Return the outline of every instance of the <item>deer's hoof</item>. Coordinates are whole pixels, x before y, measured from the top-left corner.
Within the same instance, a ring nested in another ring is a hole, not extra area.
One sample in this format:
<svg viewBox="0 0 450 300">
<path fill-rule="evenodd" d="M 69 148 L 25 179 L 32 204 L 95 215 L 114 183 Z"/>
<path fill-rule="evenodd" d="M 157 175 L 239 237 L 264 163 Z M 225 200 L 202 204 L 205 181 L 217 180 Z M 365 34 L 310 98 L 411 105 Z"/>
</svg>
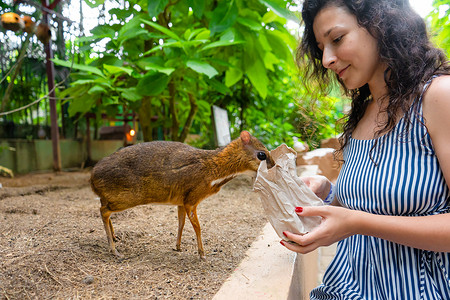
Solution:
<svg viewBox="0 0 450 300">
<path fill-rule="evenodd" d="M 115 249 L 114 248 L 114 252 L 113 250 L 115 256 L 117 256 L 119 258 L 123 258 L 124 256 L 124 255 L 120 253 Z"/>
<path fill-rule="evenodd" d="M 206 257 L 204 253 L 200 253 L 200 260 L 202 261 L 206 261 Z"/>
</svg>

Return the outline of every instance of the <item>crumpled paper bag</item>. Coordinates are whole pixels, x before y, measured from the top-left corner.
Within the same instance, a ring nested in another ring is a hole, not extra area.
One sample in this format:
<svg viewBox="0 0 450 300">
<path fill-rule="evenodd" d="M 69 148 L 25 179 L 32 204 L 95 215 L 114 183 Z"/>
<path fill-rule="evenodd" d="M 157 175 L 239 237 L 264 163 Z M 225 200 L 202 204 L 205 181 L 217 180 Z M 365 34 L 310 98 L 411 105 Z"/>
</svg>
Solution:
<svg viewBox="0 0 450 300">
<path fill-rule="evenodd" d="M 283 235 L 283 231 L 288 231 L 299 234 L 303 234 L 309 232 L 314 228 L 319 225 L 321 221 L 321 217 L 317 216 L 313 217 L 299 217 L 295 212 L 295 207 L 316 206 L 323 205 L 323 201 L 318 197 L 312 191 L 297 175 L 296 166 L 296 160 L 297 152 L 283 143 L 276 150 L 269 151 L 276 165 L 268 170 L 266 161 L 261 162 L 258 170 L 253 189 L 258 193 L 265 212 L 269 220 L 279 237 L 287 241 L 287 238 Z"/>
</svg>

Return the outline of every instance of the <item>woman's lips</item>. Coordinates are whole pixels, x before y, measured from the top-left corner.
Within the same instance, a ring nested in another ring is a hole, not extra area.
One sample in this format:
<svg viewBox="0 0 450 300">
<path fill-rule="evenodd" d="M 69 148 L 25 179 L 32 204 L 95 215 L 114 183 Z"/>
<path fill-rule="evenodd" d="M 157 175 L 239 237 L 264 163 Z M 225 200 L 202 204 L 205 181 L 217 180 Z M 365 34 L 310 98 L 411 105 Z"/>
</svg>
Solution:
<svg viewBox="0 0 450 300">
<path fill-rule="evenodd" d="M 340 71 L 339 71 L 338 75 L 341 79 L 344 73 L 348 68 L 350 65 L 346 67 Z"/>
</svg>

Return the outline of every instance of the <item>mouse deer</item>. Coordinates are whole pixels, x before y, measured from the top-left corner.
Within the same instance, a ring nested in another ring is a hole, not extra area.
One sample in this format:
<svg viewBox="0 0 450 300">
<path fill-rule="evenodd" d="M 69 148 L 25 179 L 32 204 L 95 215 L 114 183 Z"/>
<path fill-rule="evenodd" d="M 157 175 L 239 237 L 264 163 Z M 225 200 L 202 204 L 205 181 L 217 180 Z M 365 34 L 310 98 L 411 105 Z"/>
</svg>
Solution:
<svg viewBox="0 0 450 300">
<path fill-rule="evenodd" d="M 240 174 L 250 172 L 256 174 L 261 160 L 266 160 L 269 168 L 274 165 L 267 148 L 247 131 L 242 131 L 239 138 L 234 140 L 224 147 L 213 150 L 206 150 L 198 149 L 183 143 L 170 141 L 157 141 L 142 143 L 123 148 L 99 161 L 92 170 L 90 181 L 92 189 L 100 198 L 101 206 L 100 211 L 110 248 L 115 255 L 122 256 L 115 247 L 116 238 L 110 217 L 112 213 L 122 211 L 140 205 L 153 203 L 157 204 L 176 205 L 178 209 L 178 233 L 176 243 L 176 250 L 180 251 L 181 240 L 186 214 L 192 225 L 197 238 L 198 250 L 201 259 L 205 259 L 205 254 L 202 243 L 200 225 L 196 210 L 199 203 L 204 199 L 218 192 L 224 184 Z"/>
</svg>

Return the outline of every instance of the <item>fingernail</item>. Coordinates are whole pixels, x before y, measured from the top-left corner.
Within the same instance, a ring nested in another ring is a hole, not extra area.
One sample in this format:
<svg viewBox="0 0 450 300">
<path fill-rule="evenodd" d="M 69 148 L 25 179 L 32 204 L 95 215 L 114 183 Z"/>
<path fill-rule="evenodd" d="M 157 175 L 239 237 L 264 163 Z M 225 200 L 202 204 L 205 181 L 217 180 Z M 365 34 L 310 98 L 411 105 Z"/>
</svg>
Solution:
<svg viewBox="0 0 450 300">
<path fill-rule="evenodd" d="M 282 241 L 280 241 L 281 245 L 285 246 L 284 242 Z"/>
<path fill-rule="evenodd" d="M 303 210 L 303 208 L 301 207 L 296 207 L 295 210 L 297 213 L 301 213 Z"/>
<path fill-rule="evenodd" d="M 283 234 L 286 238 L 287 236 L 285 232 L 284 231 Z"/>
</svg>

